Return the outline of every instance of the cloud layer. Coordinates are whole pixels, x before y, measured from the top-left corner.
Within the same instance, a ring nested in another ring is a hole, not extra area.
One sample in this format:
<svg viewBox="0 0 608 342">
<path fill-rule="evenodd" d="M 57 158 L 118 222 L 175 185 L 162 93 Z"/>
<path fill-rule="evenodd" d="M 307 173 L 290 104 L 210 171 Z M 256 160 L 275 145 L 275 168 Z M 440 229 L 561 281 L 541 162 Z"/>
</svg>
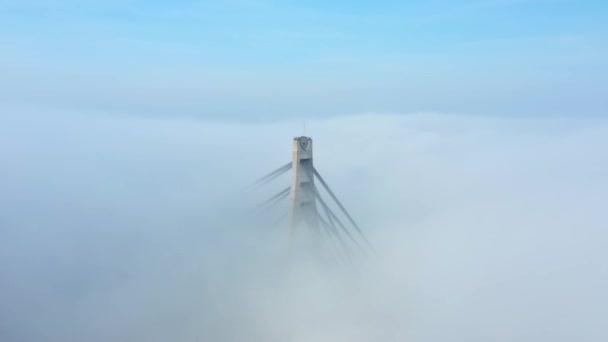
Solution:
<svg viewBox="0 0 608 342">
<path fill-rule="evenodd" d="M 259 176 L 289 161 L 291 138 L 302 130 L 298 121 L 270 124 L 227 124 L 182 120 L 161 120 L 4 108 L 0 123 L 0 215 L 0 339 L 7 341 L 244 341 L 477 341 L 604 341 L 608 336 L 602 320 L 606 316 L 608 279 L 604 203 L 608 200 L 607 121 L 598 119 L 499 119 L 432 114 L 351 116 L 307 123 L 315 144 L 315 165 L 365 229 L 379 253 L 373 258 L 358 257 L 354 267 L 327 261 L 285 258 L 286 233 L 283 227 L 263 225 L 241 218 L 242 207 L 263 194 L 248 194 L 243 202 L 242 188 Z"/>
</svg>

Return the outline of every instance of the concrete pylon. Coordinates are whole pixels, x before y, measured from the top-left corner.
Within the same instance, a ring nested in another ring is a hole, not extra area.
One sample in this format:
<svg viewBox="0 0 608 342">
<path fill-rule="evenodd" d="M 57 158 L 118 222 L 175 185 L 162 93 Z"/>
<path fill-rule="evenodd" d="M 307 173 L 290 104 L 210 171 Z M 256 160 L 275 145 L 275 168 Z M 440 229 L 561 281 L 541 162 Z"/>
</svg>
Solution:
<svg viewBox="0 0 608 342">
<path fill-rule="evenodd" d="M 292 176 L 290 192 L 289 218 L 290 234 L 293 240 L 294 235 L 298 234 L 304 223 L 311 233 L 310 235 L 317 237 L 320 235 L 318 214 L 316 204 L 313 169 L 313 143 L 310 137 L 301 136 L 294 138 L 293 143 L 292 166 Z"/>
</svg>

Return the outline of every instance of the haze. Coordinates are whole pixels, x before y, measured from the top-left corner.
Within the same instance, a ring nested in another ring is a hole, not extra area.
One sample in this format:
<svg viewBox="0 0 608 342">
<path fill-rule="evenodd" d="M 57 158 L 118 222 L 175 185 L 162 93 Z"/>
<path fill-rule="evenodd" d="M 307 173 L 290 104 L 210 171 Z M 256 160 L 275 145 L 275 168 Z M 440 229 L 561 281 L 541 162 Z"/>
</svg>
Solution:
<svg viewBox="0 0 608 342">
<path fill-rule="evenodd" d="M 425 342 L 464 341 L 606 341 L 608 309 L 608 211 L 607 37 L 607 5 L 599 1 L 459 1 L 394 3 L 235 1 L 202 2 L 80 1 L 0 1 L 0 342 L 137 341 L 402 341 Z M 351 264 L 305 253 L 289 257 L 287 228 L 251 214 L 250 208 L 289 183 L 286 175 L 260 191 L 244 191 L 254 180 L 291 160 L 291 139 L 305 133 L 314 139 L 315 165 L 361 226 L 378 253 L 356 256 Z"/>
</svg>

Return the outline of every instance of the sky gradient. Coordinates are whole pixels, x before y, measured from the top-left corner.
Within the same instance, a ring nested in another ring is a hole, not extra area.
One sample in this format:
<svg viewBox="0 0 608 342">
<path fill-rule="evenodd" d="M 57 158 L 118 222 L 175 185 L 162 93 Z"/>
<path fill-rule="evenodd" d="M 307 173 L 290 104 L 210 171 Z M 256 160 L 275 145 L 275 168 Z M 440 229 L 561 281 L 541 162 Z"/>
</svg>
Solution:
<svg viewBox="0 0 608 342">
<path fill-rule="evenodd" d="M 101 110 L 119 114 L 151 116 L 184 116 L 208 119 L 260 121 L 379 112 L 390 113 L 432 112 L 503 116 L 605 116 L 607 103 L 608 55 L 608 6 L 602 1 L 541 0 L 435 1 L 325 2 L 254 1 L 187 1 L 3 1 L 0 5 L 0 100 L 9 104 L 84 110 Z"/>
</svg>

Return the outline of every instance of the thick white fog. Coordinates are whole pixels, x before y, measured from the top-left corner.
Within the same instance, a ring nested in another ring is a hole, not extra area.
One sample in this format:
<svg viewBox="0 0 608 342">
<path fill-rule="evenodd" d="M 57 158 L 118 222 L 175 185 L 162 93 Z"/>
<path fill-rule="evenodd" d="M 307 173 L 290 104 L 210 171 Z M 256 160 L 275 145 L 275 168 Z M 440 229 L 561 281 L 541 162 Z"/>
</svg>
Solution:
<svg viewBox="0 0 608 342">
<path fill-rule="evenodd" d="M 0 111 L 0 341 L 423 341 L 608 341 L 608 210 L 608 119 L 496 118 L 433 114 L 386 115 L 368 114 L 305 122 L 315 147 L 315 165 L 367 234 L 378 253 L 372 257 L 356 256 L 353 265 L 286 258 L 286 228 L 260 224 L 242 213 L 253 195 L 242 191 L 250 182 L 290 160 L 292 137 L 302 135 L 302 122 L 247 124 L 129 117 L 6 107 Z M 275 181 L 287 187 L 287 177 Z"/>
</svg>

